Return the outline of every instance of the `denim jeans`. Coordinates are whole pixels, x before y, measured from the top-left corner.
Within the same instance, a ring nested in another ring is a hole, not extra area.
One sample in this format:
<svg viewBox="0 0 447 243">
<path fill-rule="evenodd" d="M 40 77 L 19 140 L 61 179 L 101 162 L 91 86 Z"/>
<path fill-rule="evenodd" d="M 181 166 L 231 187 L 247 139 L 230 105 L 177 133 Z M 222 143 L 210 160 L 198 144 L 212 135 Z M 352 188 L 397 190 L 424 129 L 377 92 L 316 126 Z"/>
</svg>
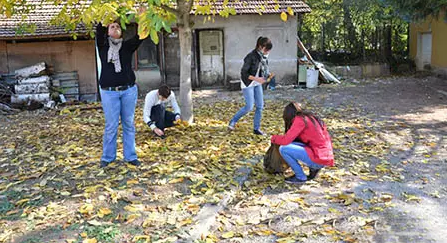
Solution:
<svg viewBox="0 0 447 243">
<path fill-rule="evenodd" d="M 317 164 L 310 159 L 305 149 L 305 145 L 302 143 L 293 142 L 292 144 L 282 146 L 281 145 L 279 149 L 280 153 L 286 162 L 293 170 L 296 178 L 302 180 L 306 180 L 307 176 L 305 175 L 301 166 L 297 160 L 299 160 L 305 164 L 309 167 L 313 169 L 320 169 L 325 166 Z"/>
<path fill-rule="evenodd" d="M 175 125 L 174 123 L 176 115 L 173 112 L 167 111 L 163 105 L 156 105 L 151 108 L 151 116 L 150 114 L 151 121 L 154 121 L 157 127 L 163 131 L 164 131 L 165 128 L 171 127 Z"/>
<path fill-rule="evenodd" d="M 272 89 L 273 90 L 275 89 L 276 85 L 276 77 L 274 76 L 270 81 L 268 84 L 268 88 Z"/>
<path fill-rule="evenodd" d="M 125 161 L 129 161 L 136 160 L 137 158 L 135 146 L 135 132 L 134 117 L 136 104 L 137 102 L 138 90 L 136 84 L 132 87 L 123 91 L 107 91 L 100 89 L 103 110 L 105 117 L 105 128 L 103 138 L 103 152 L 101 160 L 110 163 L 116 159 L 117 141 L 117 136 L 120 117 L 121 117 L 123 142 L 123 153 Z"/>
<path fill-rule="evenodd" d="M 264 106 L 263 95 L 263 90 L 262 85 L 258 85 L 256 86 L 249 87 L 242 89 L 242 90 L 245 100 L 245 106 L 240 109 L 234 116 L 230 121 L 230 125 L 234 125 L 245 115 L 252 110 L 255 104 L 256 108 L 254 118 L 254 130 L 259 130 L 260 128 L 262 115 L 262 111 Z"/>
</svg>

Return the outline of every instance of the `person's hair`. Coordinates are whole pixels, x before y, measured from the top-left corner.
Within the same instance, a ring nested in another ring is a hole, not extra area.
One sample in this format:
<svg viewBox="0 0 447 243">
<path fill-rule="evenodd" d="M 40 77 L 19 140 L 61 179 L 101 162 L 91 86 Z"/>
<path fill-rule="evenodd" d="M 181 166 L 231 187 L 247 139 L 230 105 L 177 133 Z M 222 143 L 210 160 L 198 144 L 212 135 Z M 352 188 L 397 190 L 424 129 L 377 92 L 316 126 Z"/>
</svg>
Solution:
<svg viewBox="0 0 447 243">
<path fill-rule="evenodd" d="M 302 118 L 305 124 L 305 127 L 307 127 L 307 119 L 308 119 L 312 122 L 315 127 L 317 126 L 317 122 L 320 127 L 324 126 L 324 122 L 316 115 L 311 112 L 302 110 L 299 106 L 297 107 L 294 102 L 291 102 L 284 108 L 283 117 L 285 125 L 285 134 L 289 130 L 292 125 L 293 119 L 298 116 Z"/>
<path fill-rule="evenodd" d="M 257 40 L 256 44 L 256 48 L 254 49 L 261 49 L 265 47 L 265 48 L 267 51 L 271 50 L 273 46 L 271 40 L 269 38 L 260 36 Z"/>
<path fill-rule="evenodd" d="M 171 92 L 171 91 L 170 87 L 166 85 L 161 85 L 163 86 L 159 87 L 158 92 L 158 94 L 165 98 L 168 98 L 170 96 Z"/>
</svg>

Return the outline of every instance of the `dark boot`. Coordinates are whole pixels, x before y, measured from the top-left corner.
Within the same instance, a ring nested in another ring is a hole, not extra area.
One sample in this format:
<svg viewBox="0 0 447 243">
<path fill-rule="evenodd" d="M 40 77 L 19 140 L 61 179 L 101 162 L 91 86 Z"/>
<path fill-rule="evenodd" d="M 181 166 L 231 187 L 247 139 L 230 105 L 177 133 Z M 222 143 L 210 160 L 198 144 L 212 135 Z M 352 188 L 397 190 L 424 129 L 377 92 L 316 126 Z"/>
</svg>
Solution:
<svg viewBox="0 0 447 243">
<path fill-rule="evenodd" d="M 321 169 L 317 169 L 309 168 L 309 175 L 307 176 L 307 180 L 311 180 L 315 178 L 319 172 L 320 170 Z"/>
<path fill-rule="evenodd" d="M 133 166 L 137 166 L 141 165 L 141 163 L 138 159 L 134 159 L 136 160 L 128 161 L 129 164 L 135 165 Z"/>
</svg>

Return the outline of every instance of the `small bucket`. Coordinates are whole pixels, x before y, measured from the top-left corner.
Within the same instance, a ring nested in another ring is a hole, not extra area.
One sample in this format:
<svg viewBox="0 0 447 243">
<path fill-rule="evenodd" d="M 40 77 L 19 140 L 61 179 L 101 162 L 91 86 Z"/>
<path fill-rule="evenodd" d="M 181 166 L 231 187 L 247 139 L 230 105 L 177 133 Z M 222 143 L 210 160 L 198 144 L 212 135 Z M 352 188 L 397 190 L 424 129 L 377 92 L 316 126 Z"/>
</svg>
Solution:
<svg viewBox="0 0 447 243">
<path fill-rule="evenodd" d="M 318 85 L 318 81 L 319 71 L 317 70 L 312 69 L 308 69 L 307 72 L 306 87 L 309 88 L 316 88 Z"/>
</svg>

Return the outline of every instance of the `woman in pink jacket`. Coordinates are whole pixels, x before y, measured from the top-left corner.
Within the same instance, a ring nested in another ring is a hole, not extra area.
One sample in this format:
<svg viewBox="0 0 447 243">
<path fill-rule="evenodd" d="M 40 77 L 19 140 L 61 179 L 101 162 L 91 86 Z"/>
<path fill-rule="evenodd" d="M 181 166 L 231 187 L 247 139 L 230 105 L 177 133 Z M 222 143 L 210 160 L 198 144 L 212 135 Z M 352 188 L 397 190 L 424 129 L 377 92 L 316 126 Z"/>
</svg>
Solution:
<svg viewBox="0 0 447 243">
<path fill-rule="evenodd" d="M 300 104 L 294 102 L 287 105 L 284 110 L 283 117 L 285 124 L 285 135 L 273 135 L 271 138 L 271 143 L 280 145 L 280 154 L 295 173 L 295 175 L 286 179 L 286 183 L 302 183 L 308 180 L 315 178 L 320 169 L 326 166 L 334 166 L 334 159 L 331 139 L 326 126 L 322 120 L 310 112 L 303 111 Z M 298 162 L 298 160 L 302 162 L 309 167 L 310 172 L 308 176 L 305 175 L 301 166 Z"/>
</svg>

